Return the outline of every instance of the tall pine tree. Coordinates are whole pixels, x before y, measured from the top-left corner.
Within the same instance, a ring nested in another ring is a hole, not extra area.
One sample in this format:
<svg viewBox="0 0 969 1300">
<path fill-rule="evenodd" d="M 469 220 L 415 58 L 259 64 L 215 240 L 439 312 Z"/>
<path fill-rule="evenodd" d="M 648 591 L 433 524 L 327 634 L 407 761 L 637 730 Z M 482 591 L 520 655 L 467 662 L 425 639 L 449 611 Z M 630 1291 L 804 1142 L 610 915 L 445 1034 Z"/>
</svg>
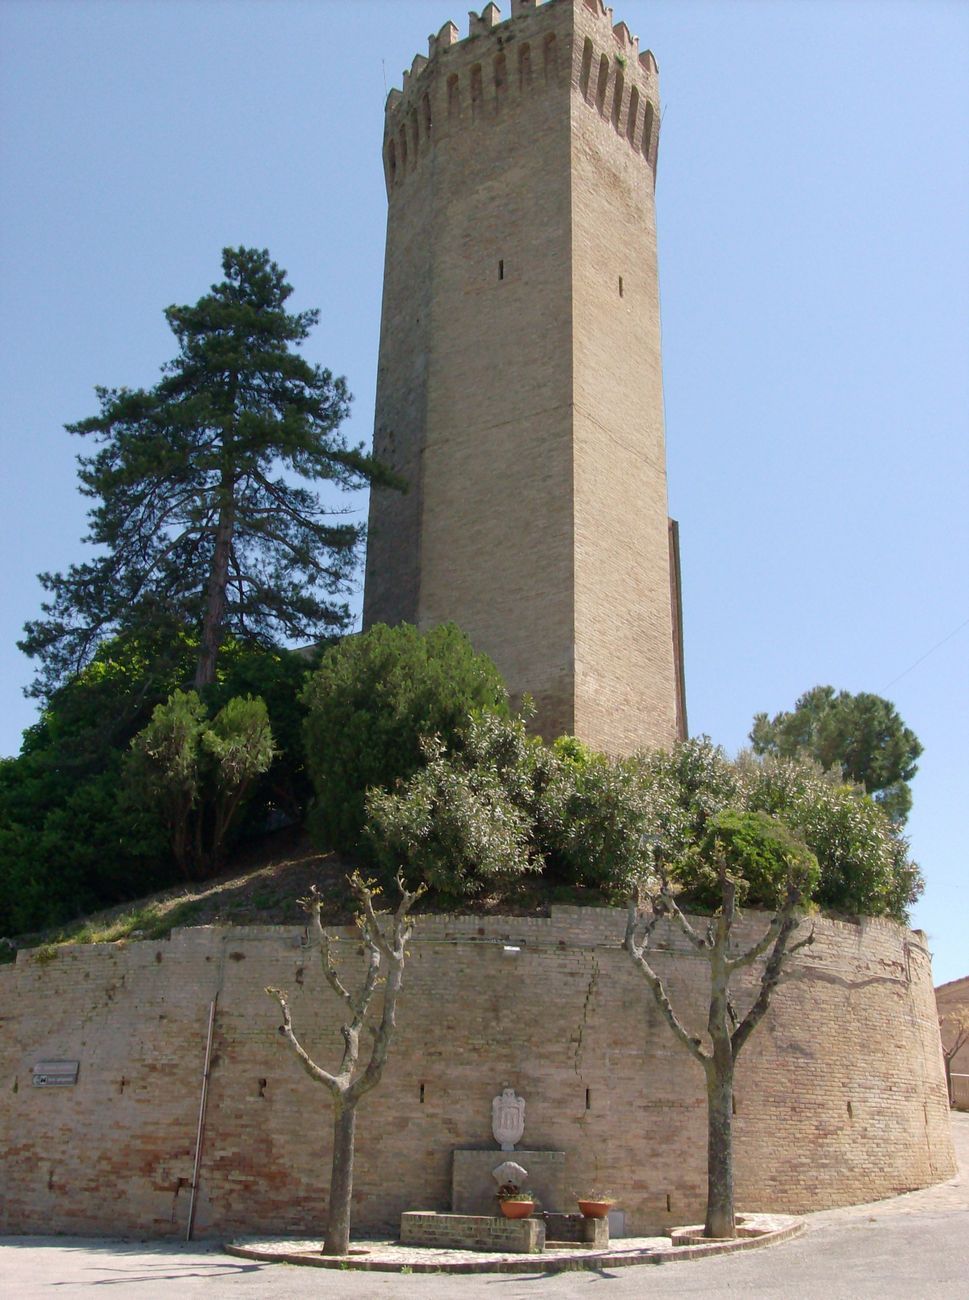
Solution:
<svg viewBox="0 0 969 1300">
<path fill-rule="evenodd" d="M 837 691 L 831 686 L 816 686 L 799 697 L 792 711 L 780 712 L 770 720 L 765 712 L 755 715 L 750 737 L 756 755 L 774 754 L 785 759 L 807 754 L 826 770 L 837 769 L 847 779 L 862 786 L 897 825 L 903 825 L 912 806 L 912 796 L 909 784 L 917 770 L 917 761 L 924 749 L 913 731 L 906 726 L 891 702 L 873 693 Z"/>
<path fill-rule="evenodd" d="M 66 428 L 101 444 L 95 454 L 79 457 L 81 491 L 95 500 L 87 540 L 103 550 L 95 559 L 39 578 L 49 594 L 42 618 L 27 624 L 20 648 L 43 664 L 32 693 L 45 696 L 88 663 L 105 637 L 186 632 L 199 640 L 195 687 L 213 682 L 220 645 L 227 632 L 242 643 L 270 644 L 281 639 L 308 638 L 345 626 L 350 615 L 344 602 L 362 530 L 322 506 L 314 484 L 325 479 L 347 489 L 390 478 L 360 447 L 351 448 L 337 431 L 350 402 L 344 381 L 294 352 L 319 319 L 317 310 L 291 314 L 284 307 L 293 289 L 266 250 L 238 248 L 223 251 L 224 280 L 192 306 L 170 306 L 164 314 L 179 344 L 178 356 L 163 367 L 163 378 L 152 390 L 97 389 L 101 413 Z"/>
</svg>

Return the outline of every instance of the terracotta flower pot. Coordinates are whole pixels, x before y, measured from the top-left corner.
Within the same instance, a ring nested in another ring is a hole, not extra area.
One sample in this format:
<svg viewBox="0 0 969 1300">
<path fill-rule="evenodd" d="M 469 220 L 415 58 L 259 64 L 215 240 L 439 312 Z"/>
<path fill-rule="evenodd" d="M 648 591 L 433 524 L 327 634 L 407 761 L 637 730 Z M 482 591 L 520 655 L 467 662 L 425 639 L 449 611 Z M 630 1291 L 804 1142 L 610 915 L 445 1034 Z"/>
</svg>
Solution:
<svg viewBox="0 0 969 1300">
<path fill-rule="evenodd" d="M 504 1216 L 510 1219 L 521 1219 L 529 1216 L 533 1211 L 535 1206 L 535 1202 L 530 1200 L 501 1200 L 500 1205 L 501 1211 Z"/>
<path fill-rule="evenodd" d="M 600 1201 L 579 1199 L 578 1204 L 581 1214 L 585 1217 L 597 1219 L 605 1218 L 613 1204 L 613 1201 Z"/>
</svg>

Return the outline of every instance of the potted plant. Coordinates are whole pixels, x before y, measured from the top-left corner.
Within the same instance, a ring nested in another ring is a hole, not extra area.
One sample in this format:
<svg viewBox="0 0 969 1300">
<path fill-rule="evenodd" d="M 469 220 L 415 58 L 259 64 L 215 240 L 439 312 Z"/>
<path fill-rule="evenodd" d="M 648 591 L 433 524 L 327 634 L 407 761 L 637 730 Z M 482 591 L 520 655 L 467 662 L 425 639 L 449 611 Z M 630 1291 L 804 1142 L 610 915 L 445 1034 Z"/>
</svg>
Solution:
<svg viewBox="0 0 969 1300">
<path fill-rule="evenodd" d="M 578 1197 L 577 1200 L 580 1212 L 584 1217 L 600 1219 L 606 1217 L 609 1211 L 616 1203 L 615 1197 L 606 1192 L 593 1190 L 584 1197 Z"/>
<path fill-rule="evenodd" d="M 497 1195 L 501 1212 L 504 1217 L 511 1219 L 519 1219 L 527 1217 L 533 1213 L 537 1203 L 536 1198 L 531 1191 L 518 1189 L 509 1183 L 500 1188 Z"/>
</svg>

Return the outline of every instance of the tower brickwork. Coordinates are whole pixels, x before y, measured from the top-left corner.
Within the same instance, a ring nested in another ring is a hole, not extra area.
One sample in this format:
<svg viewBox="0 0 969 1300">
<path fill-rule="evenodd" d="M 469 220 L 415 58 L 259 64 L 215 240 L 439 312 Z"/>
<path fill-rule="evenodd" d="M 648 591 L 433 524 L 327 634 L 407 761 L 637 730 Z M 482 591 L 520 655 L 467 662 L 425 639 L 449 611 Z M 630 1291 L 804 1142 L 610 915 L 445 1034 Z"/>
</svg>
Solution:
<svg viewBox="0 0 969 1300">
<path fill-rule="evenodd" d="M 375 489 L 371 502 L 364 623 L 411 621 L 422 628 L 453 619 L 497 662 L 514 696 L 529 692 L 539 708 L 535 724 L 546 738 L 567 731 L 610 753 L 670 742 L 685 731 L 671 538 L 667 509 L 654 201 L 659 106 L 656 61 L 598 0 L 515 0 L 508 21 L 489 3 L 463 40 L 452 23 L 445 24 L 387 100 L 384 156 L 389 205 L 374 450 L 409 483 L 406 494 Z"/>
</svg>

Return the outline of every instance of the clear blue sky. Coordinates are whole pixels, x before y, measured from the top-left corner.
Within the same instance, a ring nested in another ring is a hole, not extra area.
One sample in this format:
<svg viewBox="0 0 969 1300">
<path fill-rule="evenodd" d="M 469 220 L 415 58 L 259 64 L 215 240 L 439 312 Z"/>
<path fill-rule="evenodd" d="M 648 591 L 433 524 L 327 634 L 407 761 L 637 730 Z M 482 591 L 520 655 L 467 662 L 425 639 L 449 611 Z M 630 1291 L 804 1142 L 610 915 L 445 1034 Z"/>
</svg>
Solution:
<svg viewBox="0 0 969 1300">
<path fill-rule="evenodd" d="M 888 694 L 925 744 L 909 829 L 929 886 L 914 919 L 931 937 L 938 983 L 969 973 L 969 892 L 967 888 L 969 569 L 969 4 L 954 0 L 619 0 L 614 9 L 658 58 L 664 107 L 658 189 L 671 511 L 681 521 L 689 723 L 735 752 L 758 710 L 778 711 L 815 683 Z M 466 33 L 466 4 L 439 0 L 194 0 L 4 0 L 0 7 L 0 295 L 2 600 L 0 604 L 0 752 L 15 753 L 34 706 L 20 695 L 32 669 L 13 646 L 24 621 L 39 612 L 38 570 L 63 568 L 80 556 L 86 502 L 76 493 L 73 458 L 79 448 L 61 426 L 94 412 L 93 385 L 150 385 L 174 347 L 161 313 L 167 303 L 195 301 L 217 277 L 224 244 L 266 246 L 291 275 L 297 306 L 323 308 L 307 354 L 346 376 L 356 398 L 350 432 L 362 441 L 371 435 L 385 212 L 380 153 L 384 93 L 449 17 Z"/>
</svg>

